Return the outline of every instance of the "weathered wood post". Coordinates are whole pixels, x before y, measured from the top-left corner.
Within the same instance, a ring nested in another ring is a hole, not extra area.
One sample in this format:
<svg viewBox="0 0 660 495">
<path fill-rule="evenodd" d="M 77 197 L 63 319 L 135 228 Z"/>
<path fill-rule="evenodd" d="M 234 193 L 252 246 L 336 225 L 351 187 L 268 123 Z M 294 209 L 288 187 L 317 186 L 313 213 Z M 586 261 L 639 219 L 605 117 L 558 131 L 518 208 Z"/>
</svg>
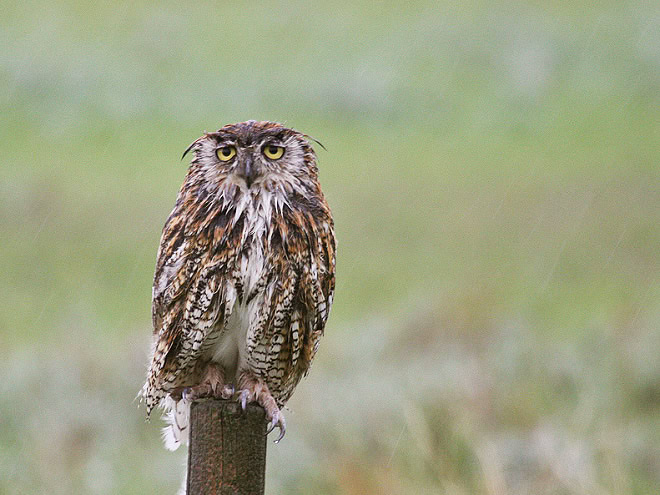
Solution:
<svg viewBox="0 0 660 495">
<path fill-rule="evenodd" d="M 265 487 L 266 440 L 266 422 L 264 410 L 259 405 L 249 404 L 244 412 L 234 400 L 204 399 L 192 403 L 190 415 L 190 436 L 188 460 L 187 495 L 215 494 L 220 495 L 263 495 Z"/>
</svg>

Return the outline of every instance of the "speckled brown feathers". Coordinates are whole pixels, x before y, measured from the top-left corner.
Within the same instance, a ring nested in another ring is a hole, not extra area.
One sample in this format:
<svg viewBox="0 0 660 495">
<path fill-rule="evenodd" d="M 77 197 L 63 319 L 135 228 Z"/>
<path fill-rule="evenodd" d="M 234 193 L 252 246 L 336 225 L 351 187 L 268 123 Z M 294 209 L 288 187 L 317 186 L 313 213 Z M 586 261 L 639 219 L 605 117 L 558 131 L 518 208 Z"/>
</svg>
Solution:
<svg viewBox="0 0 660 495">
<path fill-rule="evenodd" d="M 214 395 L 234 389 L 238 400 L 256 401 L 266 407 L 269 418 L 283 430 L 284 424 L 279 409 L 289 398 L 302 376 L 308 371 L 322 335 L 333 299 L 335 263 L 335 241 L 331 213 L 320 188 L 315 154 L 304 135 L 275 123 L 250 121 L 223 127 L 219 131 L 205 134 L 191 145 L 194 157 L 174 207 L 164 227 L 154 276 L 153 301 L 154 351 L 146 382 L 142 392 L 149 413 L 159 403 L 173 410 L 173 429 L 185 430 L 185 420 L 174 418 L 179 402 L 200 395 L 201 385 L 209 385 L 205 392 Z"/>
</svg>

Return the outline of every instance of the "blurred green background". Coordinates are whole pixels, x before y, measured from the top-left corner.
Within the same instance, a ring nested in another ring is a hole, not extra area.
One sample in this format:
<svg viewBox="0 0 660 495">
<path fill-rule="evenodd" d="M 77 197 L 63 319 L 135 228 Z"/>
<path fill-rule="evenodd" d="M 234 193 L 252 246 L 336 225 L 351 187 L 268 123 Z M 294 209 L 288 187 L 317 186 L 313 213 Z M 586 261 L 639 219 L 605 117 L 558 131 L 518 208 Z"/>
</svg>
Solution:
<svg viewBox="0 0 660 495">
<path fill-rule="evenodd" d="M 336 300 L 317 361 L 288 405 L 286 440 L 268 448 L 267 489 L 268 494 L 652 494 L 660 487 L 660 6 L 652 1 L 334 2 L 22 2 L 3 2 L 0 23 L 0 293 L 0 494 L 175 493 L 184 473 L 185 448 L 171 454 L 161 447 L 158 418 L 147 424 L 134 398 L 142 383 L 148 360 L 151 282 L 160 232 L 187 169 L 180 153 L 205 130 L 248 119 L 278 120 L 320 139 L 329 151 L 318 150 L 322 184 L 335 215 L 339 250 Z"/>
</svg>

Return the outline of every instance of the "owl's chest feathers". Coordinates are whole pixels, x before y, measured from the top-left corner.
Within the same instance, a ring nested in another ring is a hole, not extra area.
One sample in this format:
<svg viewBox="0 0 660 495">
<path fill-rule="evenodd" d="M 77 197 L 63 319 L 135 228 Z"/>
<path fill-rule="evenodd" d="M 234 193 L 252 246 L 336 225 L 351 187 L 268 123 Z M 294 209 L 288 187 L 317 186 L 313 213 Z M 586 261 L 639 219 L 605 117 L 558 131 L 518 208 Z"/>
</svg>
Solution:
<svg viewBox="0 0 660 495">
<path fill-rule="evenodd" d="M 232 306 L 231 315 L 224 327 L 216 327 L 209 336 L 209 344 L 206 358 L 219 363 L 225 368 L 228 378 L 233 378 L 237 371 L 245 367 L 247 335 L 250 326 L 257 318 L 258 309 L 263 305 L 266 290 L 264 279 L 268 273 L 268 226 L 271 221 L 272 209 L 264 206 L 261 202 L 250 202 L 235 205 L 240 215 L 233 220 L 242 224 L 242 231 L 240 235 L 229 283 L 233 285 L 234 300 Z"/>
<path fill-rule="evenodd" d="M 261 202 L 248 202 L 245 206 L 238 205 L 243 208 L 242 213 L 242 230 L 236 252 L 234 271 L 239 299 L 249 300 L 253 298 L 266 269 L 267 250 L 269 245 L 268 232 L 268 227 L 271 222 L 272 209 Z M 237 215 L 241 213 L 237 207 Z"/>
</svg>

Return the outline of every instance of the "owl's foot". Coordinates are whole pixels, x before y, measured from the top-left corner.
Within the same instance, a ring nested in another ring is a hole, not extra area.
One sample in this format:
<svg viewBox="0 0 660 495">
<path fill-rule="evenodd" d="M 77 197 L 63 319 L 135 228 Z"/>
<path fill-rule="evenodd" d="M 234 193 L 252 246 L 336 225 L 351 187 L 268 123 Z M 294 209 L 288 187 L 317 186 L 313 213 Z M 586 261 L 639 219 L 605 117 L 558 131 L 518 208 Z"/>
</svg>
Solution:
<svg viewBox="0 0 660 495">
<path fill-rule="evenodd" d="M 211 363 L 207 367 L 200 384 L 189 387 L 184 387 L 175 391 L 171 395 L 177 399 L 177 392 L 180 398 L 191 401 L 201 398 L 211 397 L 227 399 L 231 398 L 234 394 L 234 386 L 225 383 L 223 369 L 218 365 Z"/>
<path fill-rule="evenodd" d="M 271 394 L 266 384 L 260 379 L 256 377 L 250 372 L 242 372 L 239 378 L 238 385 L 238 399 L 244 411 L 248 403 L 255 402 L 262 406 L 266 413 L 266 417 L 270 424 L 266 434 L 271 432 L 275 427 L 279 427 L 280 433 L 278 437 L 275 441 L 276 444 L 284 437 L 286 429 L 286 425 L 284 417 Z"/>
</svg>

